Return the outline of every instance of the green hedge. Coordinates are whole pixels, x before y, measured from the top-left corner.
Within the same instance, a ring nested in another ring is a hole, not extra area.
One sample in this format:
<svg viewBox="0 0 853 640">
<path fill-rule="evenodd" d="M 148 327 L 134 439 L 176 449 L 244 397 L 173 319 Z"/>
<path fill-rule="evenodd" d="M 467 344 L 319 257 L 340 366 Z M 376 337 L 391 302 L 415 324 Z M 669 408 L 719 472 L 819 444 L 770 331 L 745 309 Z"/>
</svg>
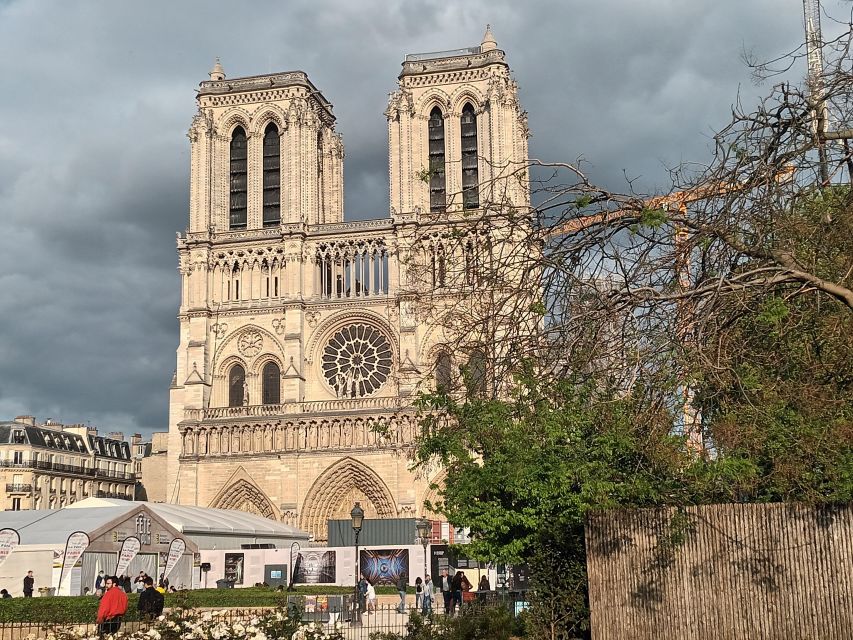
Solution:
<svg viewBox="0 0 853 640">
<path fill-rule="evenodd" d="M 272 607 L 284 604 L 287 595 L 331 595 L 352 593 L 354 587 L 312 585 L 308 586 L 297 586 L 293 592 L 279 592 L 269 588 L 204 589 L 165 594 L 165 604 L 166 608 L 181 606 L 195 608 L 231 608 Z M 99 600 L 94 596 L 26 598 L 0 599 L 0 623 L 12 622 L 81 623 L 95 621 Z M 127 619 L 132 620 L 136 618 L 137 594 L 128 594 L 129 602 Z M 376 587 L 377 594 L 397 594 L 395 587 Z"/>
</svg>

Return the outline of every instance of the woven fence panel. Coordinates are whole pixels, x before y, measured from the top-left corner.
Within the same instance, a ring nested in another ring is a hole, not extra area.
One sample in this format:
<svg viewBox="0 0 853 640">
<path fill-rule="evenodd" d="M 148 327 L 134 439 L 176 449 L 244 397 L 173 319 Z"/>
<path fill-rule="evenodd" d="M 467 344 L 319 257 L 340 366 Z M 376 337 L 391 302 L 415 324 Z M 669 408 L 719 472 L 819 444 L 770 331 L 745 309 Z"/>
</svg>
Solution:
<svg viewBox="0 0 853 640">
<path fill-rule="evenodd" d="M 790 640 L 850 640 L 853 636 L 853 506 L 818 508 L 802 505 L 776 504 L 722 504 L 683 509 L 619 511 L 596 514 L 587 521 L 586 538 L 593 640 L 695 640 Z"/>
</svg>

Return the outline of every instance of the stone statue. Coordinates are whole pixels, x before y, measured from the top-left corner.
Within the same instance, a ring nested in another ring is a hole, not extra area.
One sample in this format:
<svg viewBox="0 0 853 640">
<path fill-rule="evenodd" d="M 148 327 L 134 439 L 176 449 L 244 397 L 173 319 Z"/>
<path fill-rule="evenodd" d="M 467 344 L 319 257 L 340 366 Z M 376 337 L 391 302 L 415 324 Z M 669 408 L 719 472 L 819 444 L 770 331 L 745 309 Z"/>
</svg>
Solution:
<svg viewBox="0 0 853 640">
<path fill-rule="evenodd" d="M 244 379 L 243 386 L 243 406 L 248 406 L 249 404 L 249 396 L 248 385 L 246 381 Z"/>
</svg>

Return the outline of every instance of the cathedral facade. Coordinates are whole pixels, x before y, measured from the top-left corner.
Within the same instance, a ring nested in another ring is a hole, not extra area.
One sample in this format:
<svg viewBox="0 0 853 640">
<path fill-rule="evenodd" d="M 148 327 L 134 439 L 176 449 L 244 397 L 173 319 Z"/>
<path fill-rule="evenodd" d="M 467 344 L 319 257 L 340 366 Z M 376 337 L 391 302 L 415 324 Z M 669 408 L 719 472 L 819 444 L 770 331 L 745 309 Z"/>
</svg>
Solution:
<svg viewBox="0 0 853 640">
<path fill-rule="evenodd" d="M 431 486 L 443 482 L 442 471 L 413 473 L 407 453 L 419 429 L 412 403 L 418 389 L 434 383 L 434 376 L 451 376 L 469 355 L 447 349 L 447 328 L 433 325 L 421 308 L 427 286 L 430 301 L 452 293 L 449 274 L 459 265 L 472 265 L 483 238 L 472 233 L 468 254 L 446 245 L 455 219 L 468 218 L 488 202 L 515 207 L 530 206 L 523 167 L 527 159 L 527 125 L 505 57 L 488 29 L 480 47 L 407 56 L 388 106 L 390 209 L 388 217 L 345 223 L 343 213 L 343 149 L 331 105 L 300 71 L 228 79 L 218 62 L 197 93 L 198 111 L 190 126 L 191 158 L 189 227 L 177 240 L 182 289 L 177 367 L 171 387 L 166 501 L 175 503 L 246 510 L 303 528 L 320 541 L 327 540 L 327 519 L 347 518 L 355 500 L 360 502 L 369 517 L 425 516 L 424 501 L 436 499 Z M 469 286 L 474 279 L 464 266 L 459 269 Z"/>
</svg>

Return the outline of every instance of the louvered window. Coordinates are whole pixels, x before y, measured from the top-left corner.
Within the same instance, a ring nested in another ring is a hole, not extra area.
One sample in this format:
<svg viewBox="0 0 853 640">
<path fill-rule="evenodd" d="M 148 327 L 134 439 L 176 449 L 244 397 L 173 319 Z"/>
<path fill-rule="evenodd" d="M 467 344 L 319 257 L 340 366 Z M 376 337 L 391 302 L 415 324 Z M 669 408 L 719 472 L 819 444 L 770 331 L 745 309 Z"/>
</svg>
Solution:
<svg viewBox="0 0 853 640">
<path fill-rule="evenodd" d="M 278 130 L 274 123 L 270 123 L 266 128 L 263 140 L 263 223 L 265 227 L 278 225 L 281 219 L 280 210 L 280 138 Z"/>
<path fill-rule="evenodd" d="M 280 369 L 276 363 L 269 362 L 264 366 L 262 374 L 263 394 L 263 405 L 276 405 L 280 403 Z"/>
<path fill-rule="evenodd" d="M 242 127 L 238 127 L 233 131 L 230 147 L 230 209 L 229 228 L 234 229 L 246 228 L 247 224 L 247 140 L 245 132 Z"/>
<path fill-rule="evenodd" d="M 441 110 L 437 106 L 431 112 L 428 126 L 429 146 L 429 166 L 430 212 L 439 213 L 444 211 L 446 207 L 445 141 L 444 120 Z"/>
<path fill-rule="evenodd" d="M 452 359 L 448 352 L 441 352 L 436 359 L 435 379 L 436 383 L 436 389 L 440 392 L 446 392 L 450 391 L 452 383 Z"/>
<path fill-rule="evenodd" d="M 461 119 L 462 178 L 463 200 L 465 209 L 475 209 L 479 207 L 479 199 L 478 188 L 479 184 L 478 167 L 478 152 L 476 116 L 472 105 L 468 103 L 463 107 Z"/>
<path fill-rule="evenodd" d="M 236 364 L 230 368 L 228 377 L 229 391 L 229 407 L 238 407 L 244 405 L 245 370 L 242 365 Z"/>
</svg>

